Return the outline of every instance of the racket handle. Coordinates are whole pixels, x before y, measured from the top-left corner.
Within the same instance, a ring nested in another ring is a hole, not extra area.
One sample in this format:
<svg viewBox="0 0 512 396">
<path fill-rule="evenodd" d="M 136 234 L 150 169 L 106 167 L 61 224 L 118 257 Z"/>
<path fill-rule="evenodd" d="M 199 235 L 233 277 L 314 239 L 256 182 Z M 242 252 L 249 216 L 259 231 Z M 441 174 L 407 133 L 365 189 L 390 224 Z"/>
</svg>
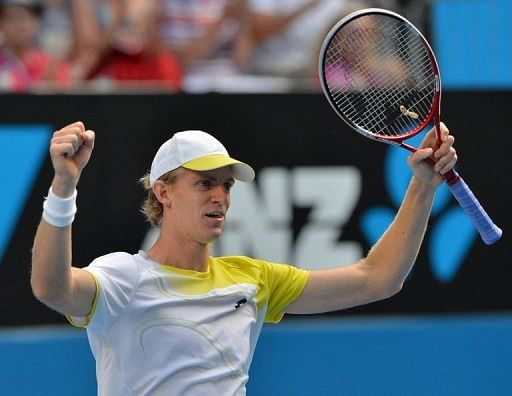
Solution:
<svg viewBox="0 0 512 396">
<path fill-rule="evenodd" d="M 457 181 L 450 185 L 448 185 L 453 195 L 472 221 L 480 234 L 483 241 L 489 245 L 494 243 L 500 239 L 503 231 L 497 226 L 495 225 L 465 182 L 455 173 L 458 179 Z"/>
</svg>

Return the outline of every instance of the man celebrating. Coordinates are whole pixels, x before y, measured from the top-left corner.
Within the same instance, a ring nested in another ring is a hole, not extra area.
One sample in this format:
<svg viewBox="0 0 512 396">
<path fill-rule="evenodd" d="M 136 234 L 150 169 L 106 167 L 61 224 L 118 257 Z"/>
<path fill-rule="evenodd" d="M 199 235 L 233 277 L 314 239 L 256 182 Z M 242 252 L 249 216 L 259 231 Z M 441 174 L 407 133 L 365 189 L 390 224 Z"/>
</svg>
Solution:
<svg viewBox="0 0 512 396">
<path fill-rule="evenodd" d="M 210 257 L 210 244 L 220 237 L 230 203 L 230 190 L 235 181 L 251 181 L 255 174 L 250 166 L 231 157 L 219 140 L 202 131 L 178 132 L 161 146 L 155 156 L 149 173 L 141 179 L 148 193 L 142 209 L 150 223 L 160 227 L 160 235 L 151 249 L 133 255 L 119 252 L 100 257 L 82 270 L 71 266 L 71 227 L 76 211 L 76 189 L 80 176 L 93 151 L 95 135 L 78 121 L 55 132 L 49 148 L 55 173 L 51 188 L 43 206 L 43 216 L 36 235 L 33 253 L 32 286 L 35 296 L 49 306 L 66 315 L 73 325 L 86 327 L 92 351 L 96 359 L 99 395 L 244 395 L 249 368 L 263 322 L 279 322 L 285 313 L 297 314 L 316 313 L 342 309 L 389 297 L 399 291 L 414 262 L 423 238 L 436 188 L 442 181 L 441 175 L 452 168 L 457 159 L 452 137 L 443 124 L 443 141 L 437 150 L 434 131 L 428 133 L 420 149 L 409 157 L 408 162 L 414 173 L 407 193 L 394 221 L 366 257 L 353 265 L 327 270 L 309 272 L 295 267 L 242 256 Z M 431 155 L 438 161 L 434 170 L 422 161 Z"/>
</svg>

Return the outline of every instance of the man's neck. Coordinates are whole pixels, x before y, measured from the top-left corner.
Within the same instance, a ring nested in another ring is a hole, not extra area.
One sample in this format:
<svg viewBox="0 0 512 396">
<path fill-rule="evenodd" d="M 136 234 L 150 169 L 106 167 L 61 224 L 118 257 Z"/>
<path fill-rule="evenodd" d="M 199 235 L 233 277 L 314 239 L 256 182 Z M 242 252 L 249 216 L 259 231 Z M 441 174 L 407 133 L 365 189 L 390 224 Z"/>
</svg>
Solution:
<svg viewBox="0 0 512 396">
<path fill-rule="evenodd" d="M 209 250 L 209 245 L 196 242 L 180 242 L 166 237 L 161 233 L 158 239 L 152 247 L 147 252 L 148 256 L 153 260 L 161 264 L 181 269 L 194 270 L 200 272 L 205 272 L 208 270 Z"/>
</svg>

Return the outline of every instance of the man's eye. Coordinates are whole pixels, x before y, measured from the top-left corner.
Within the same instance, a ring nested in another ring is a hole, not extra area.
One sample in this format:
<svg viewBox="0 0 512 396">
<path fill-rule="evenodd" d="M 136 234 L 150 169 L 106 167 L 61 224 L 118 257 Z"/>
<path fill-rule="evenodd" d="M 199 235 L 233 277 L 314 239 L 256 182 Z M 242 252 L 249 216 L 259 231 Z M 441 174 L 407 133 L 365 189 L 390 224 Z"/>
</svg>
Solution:
<svg viewBox="0 0 512 396">
<path fill-rule="evenodd" d="M 212 187 L 210 186 L 212 185 L 211 181 L 207 180 L 200 180 L 198 183 L 201 187 L 206 188 Z"/>
<path fill-rule="evenodd" d="M 229 192 L 233 186 L 233 183 L 224 183 L 224 186 L 225 190 Z"/>
</svg>

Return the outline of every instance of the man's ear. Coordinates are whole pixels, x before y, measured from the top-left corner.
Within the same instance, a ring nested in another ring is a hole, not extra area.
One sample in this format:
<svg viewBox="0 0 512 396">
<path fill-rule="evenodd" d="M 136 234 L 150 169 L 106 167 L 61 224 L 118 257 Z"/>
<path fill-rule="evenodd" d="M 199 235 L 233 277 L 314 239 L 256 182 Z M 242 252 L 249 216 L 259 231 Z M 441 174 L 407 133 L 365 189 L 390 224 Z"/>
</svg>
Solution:
<svg viewBox="0 0 512 396">
<path fill-rule="evenodd" d="M 160 180 L 157 180 L 154 184 L 152 188 L 156 198 L 164 207 L 166 207 L 170 206 L 171 202 L 171 195 L 172 185 L 166 183 Z"/>
</svg>

